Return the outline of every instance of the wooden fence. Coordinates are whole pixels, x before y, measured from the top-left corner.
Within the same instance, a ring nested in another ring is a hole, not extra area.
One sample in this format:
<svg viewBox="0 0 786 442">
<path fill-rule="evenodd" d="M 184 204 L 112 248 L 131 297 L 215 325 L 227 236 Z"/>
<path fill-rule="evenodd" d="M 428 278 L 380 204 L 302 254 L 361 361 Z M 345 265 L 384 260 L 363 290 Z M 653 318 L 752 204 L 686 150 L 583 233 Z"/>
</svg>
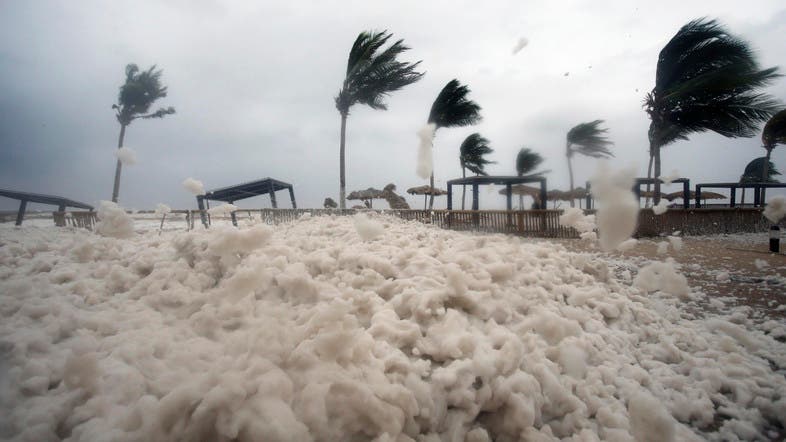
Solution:
<svg viewBox="0 0 786 442">
<path fill-rule="evenodd" d="M 396 216 L 405 220 L 421 222 L 450 230 L 501 233 L 532 237 L 565 238 L 578 238 L 578 233 L 575 229 L 558 225 L 562 210 L 488 211 L 409 210 L 299 209 L 241 209 L 235 212 L 236 219 L 275 224 L 293 221 L 307 214 L 311 216 L 349 216 L 368 211 Z M 651 209 L 641 209 L 635 237 L 657 236 L 680 231 L 685 235 L 721 234 L 766 231 L 769 227 L 768 221 L 762 216 L 760 208 L 694 208 L 690 209 L 671 209 L 661 215 L 655 215 Z M 92 229 L 96 221 L 96 213 L 86 212 L 54 212 L 55 223 L 60 226 L 70 226 Z M 183 215 L 187 229 L 199 228 L 201 213 L 197 210 L 172 210 L 172 214 Z M 594 213 L 594 210 L 585 210 L 585 213 Z M 786 228 L 786 219 L 780 225 Z M 176 220 L 168 217 L 167 222 Z"/>
</svg>

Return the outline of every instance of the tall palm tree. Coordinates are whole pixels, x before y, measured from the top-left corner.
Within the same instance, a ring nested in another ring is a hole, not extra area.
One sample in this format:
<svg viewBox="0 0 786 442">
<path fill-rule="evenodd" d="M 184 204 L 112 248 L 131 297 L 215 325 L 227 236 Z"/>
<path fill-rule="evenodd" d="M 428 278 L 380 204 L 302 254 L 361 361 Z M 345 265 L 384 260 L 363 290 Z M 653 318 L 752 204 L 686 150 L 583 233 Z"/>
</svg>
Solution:
<svg viewBox="0 0 786 442">
<path fill-rule="evenodd" d="M 419 80 L 425 74 L 415 71 L 420 61 L 413 63 L 400 62 L 395 59 L 398 55 L 410 49 L 400 39 L 386 48 L 381 49 L 393 35 L 385 32 L 365 31 L 359 34 L 350 50 L 345 77 L 342 87 L 335 99 L 335 105 L 341 116 L 340 147 L 340 193 L 339 206 L 341 210 L 346 208 L 345 152 L 346 122 L 351 107 L 355 104 L 363 104 L 377 110 L 388 110 L 384 100 L 387 95 Z"/>
<path fill-rule="evenodd" d="M 156 70 L 155 64 L 146 71 L 140 71 L 136 64 L 127 64 L 126 69 L 126 81 L 120 88 L 118 99 L 118 104 L 113 104 L 112 108 L 116 113 L 116 117 L 121 126 L 118 142 L 118 149 L 122 148 L 126 129 L 134 120 L 139 119 L 162 118 L 167 115 L 174 114 L 176 110 L 172 107 L 161 108 L 152 113 L 148 113 L 153 103 L 157 100 L 167 96 L 167 87 L 161 84 L 161 78 L 162 70 Z M 118 157 L 116 167 L 112 197 L 112 201 L 117 203 L 122 165 Z"/>
<path fill-rule="evenodd" d="M 770 159 L 772 150 L 779 144 L 786 144 L 786 108 L 775 114 L 768 120 L 763 129 L 762 136 L 762 140 L 763 146 L 766 150 L 766 160 L 763 164 L 761 175 L 762 180 L 766 182 L 770 177 L 768 170 L 770 166 Z M 766 189 L 762 188 L 761 201 L 764 201 Z"/>
<path fill-rule="evenodd" d="M 774 177 L 781 174 L 772 162 L 766 157 L 759 157 L 749 162 L 746 166 L 743 173 L 740 178 L 740 183 L 757 183 L 761 182 L 770 183 L 775 183 L 780 182 Z M 741 204 L 745 203 L 745 190 L 744 186 L 742 189 Z"/>
<path fill-rule="evenodd" d="M 485 171 L 485 166 L 495 162 L 489 161 L 484 157 L 494 151 L 489 146 L 489 141 L 478 133 L 473 133 L 466 138 L 460 146 L 460 154 L 459 158 L 462 171 L 462 176 L 466 178 L 466 170 L 469 170 L 477 175 L 488 175 Z M 462 211 L 465 207 L 466 184 L 462 187 Z"/>
<path fill-rule="evenodd" d="M 682 27 L 660 52 L 657 65 L 655 86 L 646 96 L 644 106 L 651 120 L 648 133 L 650 145 L 651 164 L 654 159 L 655 177 L 659 178 L 661 173 L 660 148 L 678 140 L 687 140 L 690 134 L 710 130 L 727 137 L 752 137 L 760 124 L 778 110 L 777 102 L 759 89 L 778 77 L 777 68 L 760 69 L 753 52 L 746 42 L 728 33 L 726 29 L 714 20 L 703 18 L 689 22 Z M 660 181 L 655 181 L 655 204 L 659 203 Z"/>
<path fill-rule="evenodd" d="M 522 147 L 518 153 L 516 159 L 516 170 L 519 177 L 533 172 L 544 160 L 540 154 L 526 147 Z M 523 195 L 519 193 L 519 208 L 523 211 Z"/>
<path fill-rule="evenodd" d="M 437 129 L 445 127 L 461 127 L 476 124 L 482 120 L 480 113 L 481 107 L 476 103 L 467 97 L 471 90 L 465 85 L 461 85 L 457 79 L 453 79 L 447 83 L 440 92 L 432 105 L 427 122 L 435 125 L 435 134 Z M 432 194 L 429 201 L 429 210 L 433 207 L 434 196 Z M 434 175 L 432 170 L 430 180 L 430 184 L 433 189 L 434 186 Z"/>
<path fill-rule="evenodd" d="M 606 136 L 608 129 L 601 127 L 605 120 L 596 120 L 579 124 L 570 129 L 566 137 L 566 154 L 568 165 L 570 181 L 570 192 L 573 193 L 574 189 L 574 182 L 572 166 L 572 158 L 575 153 L 595 158 L 605 158 L 614 156 L 609 147 L 614 144 Z M 571 199 L 571 207 L 575 207 L 575 202 Z"/>
</svg>

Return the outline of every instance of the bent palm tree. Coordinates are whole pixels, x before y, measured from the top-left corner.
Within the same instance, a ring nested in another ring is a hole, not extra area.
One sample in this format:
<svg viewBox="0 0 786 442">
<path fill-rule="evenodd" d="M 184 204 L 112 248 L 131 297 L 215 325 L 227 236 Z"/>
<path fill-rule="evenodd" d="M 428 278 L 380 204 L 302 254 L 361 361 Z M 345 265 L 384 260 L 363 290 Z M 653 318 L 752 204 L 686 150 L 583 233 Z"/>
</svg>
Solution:
<svg viewBox="0 0 786 442">
<path fill-rule="evenodd" d="M 388 110 L 384 99 L 387 95 L 419 80 L 425 74 L 415 71 L 420 62 L 408 63 L 396 61 L 396 57 L 409 49 L 400 39 L 382 51 L 381 47 L 393 36 L 386 31 L 379 32 L 365 31 L 358 35 L 349 53 L 345 78 L 341 89 L 335 99 L 335 105 L 341 116 L 340 147 L 340 192 L 339 207 L 344 210 L 346 206 L 345 153 L 346 121 L 351 107 L 356 104 L 364 104 L 378 110 Z"/>
<path fill-rule="evenodd" d="M 775 114 L 768 120 L 763 129 L 762 136 L 762 140 L 763 146 L 766 150 L 766 160 L 763 164 L 760 176 L 765 183 L 770 177 L 768 170 L 771 164 L 769 160 L 773 149 L 779 144 L 786 144 L 786 108 Z M 761 200 L 764 201 L 766 189 L 762 188 L 762 193 Z"/>
<path fill-rule="evenodd" d="M 570 191 L 572 195 L 574 191 L 574 182 L 572 166 L 572 158 L 575 153 L 595 158 L 601 158 L 612 157 L 615 155 L 608 149 L 614 143 L 607 139 L 606 134 L 609 130 L 601 127 L 605 120 L 595 120 L 593 121 L 579 124 L 570 129 L 566 137 L 566 154 L 568 165 L 570 181 Z M 571 199 L 571 207 L 575 207 L 575 202 Z"/>
<path fill-rule="evenodd" d="M 152 113 L 148 113 L 151 106 L 156 100 L 167 96 L 167 87 L 162 85 L 160 78 L 163 70 L 155 70 L 155 64 L 146 71 L 140 72 L 138 66 L 134 64 L 127 64 L 126 69 L 126 81 L 120 88 L 118 99 L 118 104 L 113 104 L 112 108 L 116 113 L 116 117 L 121 126 L 118 142 L 118 149 L 123 147 L 126 128 L 132 121 L 139 119 L 162 118 L 167 115 L 176 113 L 174 107 L 161 108 Z M 119 186 L 122 167 L 122 163 L 118 157 L 112 195 L 112 201 L 117 202 L 119 191 Z"/>
<path fill-rule="evenodd" d="M 744 172 L 740 178 L 740 183 L 757 183 L 761 182 L 770 183 L 775 183 L 780 182 L 774 177 L 781 174 L 776 168 L 774 164 L 766 157 L 759 157 L 749 162 L 745 167 Z M 745 190 L 744 186 L 742 189 L 741 204 L 745 203 Z"/>
<path fill-rule="evenodd" d="M 428 124 L 434 124 L 435 130 L 435 134 L 437 129 L 445 127 L 461 127 L 476 124 L 482 120 L 480 113 L 481 107 L 467 97 L 471 90 L 465 85 L 461 85 L 457 79 L 453 79 L 447 83 L 440 92 L 432 105 L 428 119 Z M 434 175 L 432 170 L 430 180 L 430 184 L 433 189 L 434 186 Z M 429 210 L 433 207 L 434 196 L 432 195 L 429 201 Z"/>
<path fill-rule="evenodd" d="M 779 76 L 776 68 L 760 69 L 752 50 L 746 42 L 728 33 L 725 28 L 714 20 L 700 19 L 690 22 L 681 28 L 660 52 L 657 65 L 655 86 L 646 96 L 644 106 L 651 120 L 649 135 L 651 164 L 654 159 L 655 178 L 659 178 L 661 173 L 660 148 L 678 140 L 687 140 L 689 134 L 707 131 L 713 131 L 726 137 L 750 137 L 754 135 L 759 123 L 767 120 L 778 108 L 776 101 L 758 90 Z M 659 203 L 660 181 L 655 181 L 655 203 Z"/>
<path fill-rule="evenodd" d="M 488 175 L 485 171 L 485 166 L 495 162 L 486 160 L 484 156 L 494 152 L 488 145 L 489 141 L 478 133 L 473 133 L 466 138 L 462 143 L 460 147 L 460 154 L 459 158 L 462 171 L 462 175 L 465 179 L 467 169 L 478 175 Z M 464 184 L 462 190 L 462 211 L 465 207 L 465 202 L 466 184 Z"/>
<path fill-rule="evenodd" d="M 519 177 L 533 172 L 544 160 L 540 154 L 531 150 L 530 148 L 522 147 L 518 153 L 516 159 L 516 170 Z M 523 195 L 519 193 L 519 209 L 523 211 Z"/>
</svg>

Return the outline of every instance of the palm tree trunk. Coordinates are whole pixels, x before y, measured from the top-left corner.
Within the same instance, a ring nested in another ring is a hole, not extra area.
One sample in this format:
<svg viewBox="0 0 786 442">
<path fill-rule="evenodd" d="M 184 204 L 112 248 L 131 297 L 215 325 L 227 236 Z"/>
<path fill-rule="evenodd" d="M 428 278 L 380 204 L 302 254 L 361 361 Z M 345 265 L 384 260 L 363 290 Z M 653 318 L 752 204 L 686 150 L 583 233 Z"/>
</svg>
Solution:
<svg viewBox="0 0 786 442">
<path fill-rule="evenodd" d="M 434 176 L 433 169 L 430 178 L 430 185 L 432 190 L 431 194 L 429 198 L 429 204 L 428 209 L 431 210 L 433 209 L 434 195 L 433 188 L 434 190 Z"/>
<path fill-rule="evenodd" d="M 466 188 L 466 184 L 462 184 L 462 203 L 461 210 L 465 210 L 465 200 Z M 462 177 L 466 179 L 466 170 L 463 166 L 462 169 Z"/>
<path fill-rule="evenodd" d="M 122 165 L 120 158 L 117 159 L 112 196 L 112 202 L 117 203 L 118 199 L 119 192 L 119 188 Z M 126 125 L 121 124 L 121 128 L 118 141 L 118 149 L 122 148 L 125 134 Z"/>
<path fill-rule="evenodd" d="M 345 194 L 346 196 L 345 173 L 345 147 L 347 114 L 343 112 L 341 114 L 340 149 L 340 184 L 339 207 L 342 210 L 346 209 L 346 201 Z"/>
<path fill-rule="evenodd" d="M 766 155 L 765 162 L 762 168 L 762 177 L 761 181 L 765 183 L 769 181 L 768 176 L 769 178 L 769 165 L 772 148 L 766 148 Z M 761 192 L 760 205 L 764 206 L 765 199 L 766 195 L 766 187 L 762 187 Z"/>
<path fill-rule="evenodd" d="M 573 175 L 571 158 L 570 151 L 568 151 L 567 159 L 569 172 L 570 184 L 570 192 L 572 196 L 574 189 L 574 180 Z M 575 207 L 575 204 L 573 199 L 571 199 L 570 204 L 571 204 L 571 208 Z M 568 148 L 569 150 L 569 146 L 568 144 Z"/>
<path fill-rule="evenodd" d="M 648 166 L 647 177 L 648 179 L 651 178 L 653 165 L 653 160 L 652 147 L 651 145 L 650 152 L 650 157 Z M 650 184 L 651 183 L 647 183 L 646 191 L 647 191 L 648 196 L 646 196 L 645 201 L 645 208 L 648 207 L 649 203 L 649 193 L 651 189 Z"/>
<path fill-rule="evenodd" d="M 656 147 L 654 151 L 654 177 L 655 179 L 654 188 L 653 205 L 658 205 L 660 201 L 660 185 L 661 183 L 659 179 L 661 174 L 660 147 Z"/>
</svg>

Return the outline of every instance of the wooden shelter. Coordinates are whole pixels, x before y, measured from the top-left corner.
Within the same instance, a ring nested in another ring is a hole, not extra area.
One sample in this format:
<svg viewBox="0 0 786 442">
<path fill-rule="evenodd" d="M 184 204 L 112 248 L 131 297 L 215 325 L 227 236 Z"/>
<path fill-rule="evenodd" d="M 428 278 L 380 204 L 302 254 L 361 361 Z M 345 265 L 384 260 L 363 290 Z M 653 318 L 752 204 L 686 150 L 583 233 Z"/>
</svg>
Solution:
<svg viewBox="0 0 786 442">
<path fill-rule="evenodd" d="M 200 212 L 203 225 L 208 226 L 207 217 L 205 213 L 207 203 L 208 208 L 210 200 L 220 201 L 232 204 L 236 201 L 261 195 L 269 194 L 272 208 L 277 208 L 276 191 L 287 189 L 289 192 L 292 208 L 297 208 L 293 187 L 291 184 L 274 179 L 268 177 L 260 180 L 248 182 L 208 191 L 203 195 L 197 195 L 197 202 Z M 232 213 L 232 221 L 236 226 L 236 218 L 234 213 Z"/>
<path fill-rule="evenodd" d="M 478 197 L 480 185 L 504 185 L 507 198 L 507 210 L 512 210 L 512 202 L 513 186 L 518 184 L 535 183 L 540 183 L 540 187 L 538 197 L 539 201 L 545 202 L 547 193 L 546 184 L 546 178 L 539 174 L 522 176 L 475 176 L 450 180 L 447 182 L 448 194 L 447 209 L 452 211 L 452 186 L 457 185 L 470 185 L 472 188 L 472 210 L 478 211 L 479 205 Z"/>
<path fill-rule="evenodd" d="M 20 204 L 17 215 L 15 225 L 20 226 L 22 223 L 28 202 L 54 205 L 58 207 L 58 212 L 63 212 L 68 207 L 72 207 L 90 210 L 94 210 L 94 207 L 88 204 L 76 201 L 59 196 L 31 193 L 4 189 L 0 189 L 0 196 L 19 200 Z"/>
</svg>

